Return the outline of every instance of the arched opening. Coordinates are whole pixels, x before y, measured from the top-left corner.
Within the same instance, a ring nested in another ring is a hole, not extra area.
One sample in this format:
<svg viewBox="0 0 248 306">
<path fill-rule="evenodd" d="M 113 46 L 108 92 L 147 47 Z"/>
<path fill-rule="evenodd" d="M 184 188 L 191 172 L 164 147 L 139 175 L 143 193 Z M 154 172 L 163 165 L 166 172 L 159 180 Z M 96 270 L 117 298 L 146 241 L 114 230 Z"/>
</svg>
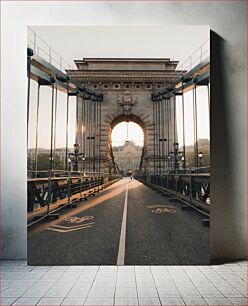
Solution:
<svg viewBox="0 0 248 306">
<path fill-rule="evenodd" d="M 111 125 L 110 134 L 111 151 L 112 163 L 113 171 L 123 176 L 130 176 L 142 171 L 143 165 L 145 138 L 145 131 L 144 124 L 138 117 L 131 115 L 127 116 L 120 116 L 113 121 Z"/>
</svg>

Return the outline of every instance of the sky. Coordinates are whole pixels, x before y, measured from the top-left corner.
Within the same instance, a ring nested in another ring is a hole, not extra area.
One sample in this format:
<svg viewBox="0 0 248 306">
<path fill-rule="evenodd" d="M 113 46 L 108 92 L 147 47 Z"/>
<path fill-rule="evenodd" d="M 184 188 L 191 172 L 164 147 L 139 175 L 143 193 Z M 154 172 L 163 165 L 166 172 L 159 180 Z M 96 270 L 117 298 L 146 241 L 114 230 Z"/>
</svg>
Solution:
<svg viewBox="0 0 248 306">
<path fill-rule="evenodd" d="M 47 58 L 48 48 L 44 41 L 55 50 L 59 54 L 75 69 L 74 60 L 89 57 L 109 57 L 168 58 L 179 61 L 179 66 L 201 45 L 209 38 L 209 26 L 175 26 L 171 27 L 159 26 L 149 26 L 144 26 L 44 26 L 29 27 L 41 37 L 43 41 L 37 38 L 37 42 L 40 48 L 40 55 Z M 51 91 L 51 88 L 41 87 L 38 147 L 49 148 L 50 142 Z M 208 105 L 206 90 L 199 89 L 197 93 L 201 105 L 198 109 L 199 120 L 198 121 L 198 130 L 199 138 L 209 138 L 209 128 Z M 59 93 L 56 132 L 56 147 L 65 147 L 65 141 L 66 95 L 63 93 Z M 36 115 L 37 91 L 37 84 L 32 80 L 31 87 L 30 120 L 29 131 L 29 148 L 35 147 Z M 186 139 L 186 145 L 193 144 L 193 137 L 192 102 L 189 94 L 185 99 L 187 106 L 185 113 Z M 72 147 L 75 140 L 76 110 L 76 100 L 72 96 L 70 101 L 69 124 L 69 146 Z M 137 126 L 129 123 L 129 140 L 134 140 L 137 145 L 142 144 L 143 138 L 143 132 L 141 133 Z M 121 146 L 126 139 L 126 129 L 124 125 L 116 128 L 113 132 L 112 139 L 118 139 Z M 181 123 L 180 106 L 180 102 L 177 98 L 178 110 L 178 127 Z M 28 37 L 29 43 L 34 40 L 32 31 L 28 30 Z M 58 55 L 53 53 L 54 61 L 59 61 Z M 179 144 L 182 140 L 182 136 L 179 131 Z M 199 53 L 198 51 L 192 59 L 198 57 Z M 204 51 L 207 49 L 205 44 Z M 41 50 L 45 50 L 42 54 Z"/>
<path fill-rule="evenodd" d="M 121 122 L 114 127 L 111 135 L 112 143 L 113 146 L 121 146 L 126 140 L 131 141 L 133 141 L 136 145 L 141 146 L 143 146 L 144 142 L 144 134 L 142 128 L 137 124 L 133 122 Z"/>
</svg>

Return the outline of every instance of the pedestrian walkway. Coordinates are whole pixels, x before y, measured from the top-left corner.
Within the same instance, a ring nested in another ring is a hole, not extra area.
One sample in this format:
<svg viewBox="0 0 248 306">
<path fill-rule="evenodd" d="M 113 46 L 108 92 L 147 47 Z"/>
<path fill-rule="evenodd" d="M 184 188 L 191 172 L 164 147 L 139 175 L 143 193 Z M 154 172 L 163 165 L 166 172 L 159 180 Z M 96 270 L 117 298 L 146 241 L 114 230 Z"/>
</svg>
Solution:
<svg viewBox="0 0 248 306">
<path fill-rule="evenodd" d="M 125 178 L 112 185 L 108 188 L 85 201 L 79 202 L 77 209 L 61 209 L 59 219 L 51 220 L 44 220 L 30 228 L 28 232 L 28 263 L 34 265 L 124 265 L 208 265 L 210 261 L 209 256 L 209 227 L 202 226 L 202 221 L 205 216 L 194 210 L 182 210 L 183 204 L 170 197 L 157 192 L 140 182 L 134 179 Z"/>
<path fill-rule="evenodd" d="M 163 305 L 241 305 L 247 305 L 247 262 L 239 262 L 223 265 L 201 266 L 27 266 L 26 261 L 6 261 L 1 262 L 1 305 L 92 305 Z"/>
</svg>

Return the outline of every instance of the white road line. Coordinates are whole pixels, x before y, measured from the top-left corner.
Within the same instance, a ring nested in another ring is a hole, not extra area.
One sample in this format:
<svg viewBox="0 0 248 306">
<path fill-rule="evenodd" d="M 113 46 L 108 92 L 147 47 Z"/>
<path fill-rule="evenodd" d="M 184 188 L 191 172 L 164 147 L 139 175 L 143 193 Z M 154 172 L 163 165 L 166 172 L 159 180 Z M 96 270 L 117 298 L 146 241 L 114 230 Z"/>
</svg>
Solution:
<svg viewBox="0 0 248 306">
<path fill-rule="evenodd" d="M 126 233 L 126 229 L 127 213 L 128 195 L 128 183 L 127 181 L 125 196 L 124 206 L 122 222 L 121 228 L 121 232 L 120 237 L 118 254 L 117 261 L 117 265 L 124 265 L 125 257 L 125 251 Z"/>
</svg>

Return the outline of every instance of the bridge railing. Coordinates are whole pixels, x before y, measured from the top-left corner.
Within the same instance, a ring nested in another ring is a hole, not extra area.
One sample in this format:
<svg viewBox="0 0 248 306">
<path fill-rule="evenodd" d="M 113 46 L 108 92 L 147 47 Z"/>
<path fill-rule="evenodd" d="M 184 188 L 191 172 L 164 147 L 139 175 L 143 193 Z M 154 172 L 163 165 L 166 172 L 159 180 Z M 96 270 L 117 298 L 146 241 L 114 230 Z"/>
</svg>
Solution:
<svg viewBox="0 0 248 306">
<path fill-rule="evenodd" d="M 205 210 L 209 211 L 210 203 L 210 173 L 199 172 L 197 173 L 193 171 L 188 171 L 188 173 L 169 173 L 161 175 L 162 174 L 137 175 L 136 178 L 141 181 L 148 185 L 161 187 L 164 190 L 190 204 L 197 206 L 201 206 Z"/>
<path fill-rule="evenodd" d="M 182 62 L 182 64 L 177 67 L 177 70 L 183 71 L 182 74 L 190 70 L 197 65 L 202 62 L 210 56 L 210 38 L 209 38 L 201 44 L 186 60 Z"/>
<path fill-rule="evenodd" d="M 56 176 L 32 178 L 28 179 L 28 212 L 32 212 L 45 206 L 52 203 L 61 202 L 61 204 L 66 203 L 65 199 L 67 199 L 67 204 L 70 205 L 73 200 L 73 195 L 77 194 L 81 197 L 83 197 L 82 193 L 85 191 L 93 188 L 92 193 L 99 191 L 99 190 L 95 188 L 105 183 L 102 174 L 98 174 L 87 176 L 79 172 L 63 173 L 61 171 L 61 176 Z"/>
<path fill-rule="evenodd" d="M 32 177 L 32 173 L 28 179 L 27 186 L 28 205 L 27 209 L 28 213 L 28 227 L 40 221 L 46 217 L 52 215 L 61 208 L 76 207 L 79 201 L 85 200 L 94 195 L 115 182 L 120 179 L 120 175 L 113 175 L 105 178 L 101 172 L 91 172 L 71 171 L 57 170 L 55 171 L 39 171 L 38 173 L 41 177 Z"/>
<path fill-rule="evenodd" d="M 59 54 L 49 45 L 34 31 L 29 27 L 27 29 L 27 33 L 28 47 L 29 47 L 37 54 L 46 60 L 51 64 L 53 65 L 61 71 L 65 72 L 68 69 L 73 69 L 71 65 L 66 61 L 64 60 L 60 54 Z"/>
</svg>

